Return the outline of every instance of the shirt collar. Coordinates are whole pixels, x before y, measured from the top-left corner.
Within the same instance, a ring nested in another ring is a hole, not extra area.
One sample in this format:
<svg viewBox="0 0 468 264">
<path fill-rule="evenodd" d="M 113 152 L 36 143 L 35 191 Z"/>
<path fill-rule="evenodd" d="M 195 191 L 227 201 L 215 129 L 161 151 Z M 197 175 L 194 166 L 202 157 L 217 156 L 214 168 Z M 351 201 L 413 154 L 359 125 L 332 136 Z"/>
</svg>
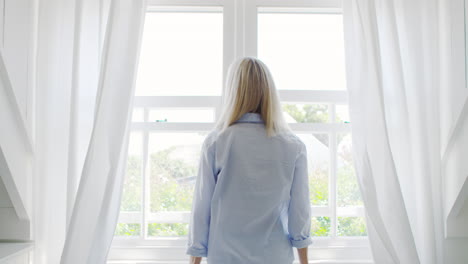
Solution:
<svg viewBox="0 0 468 264">
<path fill-rule="evenodd" d="M 246 123 L 264 123 L 264 121 L 262 119 L 260 114 L 258 113 L 245 113 L 244 115 L 240 117 L 238 121 L 235 122 Z"/>
</svg>

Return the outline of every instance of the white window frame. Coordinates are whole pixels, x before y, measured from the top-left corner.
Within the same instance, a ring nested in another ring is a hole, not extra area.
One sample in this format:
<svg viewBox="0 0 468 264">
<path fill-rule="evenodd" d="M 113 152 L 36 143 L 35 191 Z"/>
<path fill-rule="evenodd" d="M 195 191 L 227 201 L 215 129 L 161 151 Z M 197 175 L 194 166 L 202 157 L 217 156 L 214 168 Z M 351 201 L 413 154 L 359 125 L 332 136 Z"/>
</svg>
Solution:
<svg viewBox="0 0 468 264">
<path fill-rule="evenodd" d="M 329 105 L 330 123 L 301 123 L 289 124 L 293 131 L 299 133 L 329 133 L 330 162 L 328 206 L 312 206 L 312 216 L 330 216 L 331 220 L 331 237 L 315 237 L 313 245 L 309 247 L 309 257 L 317 263 L 323 260 L 327 263 L 345 263 L 349 261 L 360 261 L 357 263 L 373 263 L 367 237 L 336 237 L 336 216 L 365 217 L 364 207 L 354 207 L 336 208 L 336 168 L 337 134 L 351 132 L 350 124 L 340 124 L 335 122 L 335 106 L 339 104 L 347 104 L 347 91 L 295 90 L 279 90 L 281 101 L 292 103 L 325 103 Z M 257 11 L 270 12 L 305 13 L 303 12 L 341 13 L 341 0 L 148 0 L 148 11 L 160 11 L 212 12 L 222 7 L 223 15 L 223 76 L 225 76 L 230 63 L 237 58 L 257 55 Z M 141 223 L 141 236 L 128 238 L 115 237 L 109 256 L 109 263 L 149 263 L 147 261 L 162 261 L 150 263 L 186 263 L 185 249 L 187 241 L 187 237 L 148 238 L 146 234 L 147 224 L 152 222 L 167 223 L 189 223 L 190 212 L 169 212 L 149 213 L 149 183 L 149 175 L 143 173 L 143 188 L 144 192 L 142 212 L 120 214 L 119 223 Z M 220 113 L 220 96 L 136 96 L 134 102 L 134 108 L 144 108 L 144 122 L 132 122 L 132 131 L 143 131 L 143 158 L 148 156 L 148 141 L 150 132 L 208 132 L 214 127 L 213 123 L 181 123 L 148 122 L 149 108 L 215 108 L 215 119 Z"/>
</svg>

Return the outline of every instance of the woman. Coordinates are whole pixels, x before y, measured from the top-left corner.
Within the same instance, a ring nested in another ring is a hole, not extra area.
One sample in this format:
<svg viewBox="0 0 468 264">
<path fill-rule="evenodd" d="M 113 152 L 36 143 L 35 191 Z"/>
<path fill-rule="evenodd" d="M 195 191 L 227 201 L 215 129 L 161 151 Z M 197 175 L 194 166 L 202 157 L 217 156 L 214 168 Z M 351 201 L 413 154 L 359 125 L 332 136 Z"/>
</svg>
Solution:
<svg viewBox="0 0 468 264">
<path fill-rule="evenodd" d="M 224 108 L 216 129 L 208 135 L 203 144 L 198 177 L 194 193 L 193 208 L 189 234 L 187 254 L 191 255 L 191 263 L 196 264 L 200 263 L 202 257 L 207 257 L 208 264 L 292 264 L 294 257 L 292 247 L 297 248 L 301 264 L 308 263 L 307 248 L 312 242 L 310 236 L 310 209 L 307 168 L 307 155 L 305 146 L 298 137 L 292 134 L 283 118 L 279 100 L 271 74 L 265 65 L 259 59 L 247 57 L 240 60 L 231 65 L 223 94 Z"/>
</svg>

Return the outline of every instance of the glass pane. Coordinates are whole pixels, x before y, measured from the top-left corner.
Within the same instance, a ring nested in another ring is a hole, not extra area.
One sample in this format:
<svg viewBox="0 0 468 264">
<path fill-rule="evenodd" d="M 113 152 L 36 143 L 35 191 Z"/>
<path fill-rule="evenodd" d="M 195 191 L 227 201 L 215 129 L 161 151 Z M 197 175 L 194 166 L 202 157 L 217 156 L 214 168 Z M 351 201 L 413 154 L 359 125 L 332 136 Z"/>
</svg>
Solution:
<svg viewBox="0 0 468 264">
<path fill-rule="evenodd" d="M 181 109 L 173 108 L 156 108 L 150 110 L 149 115 L 149 122 L 214 122 L 214 109 L 210 108 L 205 109 L 195 108 L 185 108 Z"/>
<path fill-rule="evenodd" d="M 152 224 L 148 224 L 148 236 L 187 236 L 188 234 L 188 224 L 186 223 L 173 223 L 169 224 L 165 223 L 150 223 Z"/>
<path fill-rule="evenodd" d="M 329 113 L 327 104 L 293 104 L 295 103 L 287 104 L 282 105 L 284 113 L 285 118 L 288 123 L 325 123 L 329 122 Z"/>
<path fill-rule="evenodd" d="M 364 217 L 338 217 L 338 230 L 337 232 L 338 236 L 367 236 L 366 224 L 365 221 Z"/>
<path fill-rule="evenodd" d="M 336 105 L 336 120 L 334 120 L 338 123 L 350 123 L 349 112 L 348 105 Z"/>
<path fill-rule="evenodd" d="M 346 89 L 345 75 L 343 29 L 342 14 L 318 14 L 258 13 L 258 55 L 269 67 L 275 80 L 278 89 L 310 90 L 342 90 Z"/>
<path fill-rule="evenodd" d="M 329 166 L 330 162 L 329 157 L 330 157 L 328 143 L 328 134 L 298 134 L 299 138 L 303 141 L 306 146 L 308 155 L 309 184 L 310 200 L 312 205 L 328 205 L 328 198 Z"/>
<path fill-rule="evenodd" d="M 329 217 L 312 217 L 312 221 L 311 234 L 312 236 L 316 236 L 320 237 L 329 236 L 330 234 L 330 228 L 331 224 L 330 219 Z"/>
<path fill-rule="evenodd" d="M 140 224 L 134 223 L 118 223 L 116 227 L 115 236 L 139 236 L 141 231 L 141 227 Z"/>
<path fill-rule="evenodd" d="M 198 170 L 198 164 L 201 150 L 201 146 L 206 135 L 201 133 L 151 133 L 149 140 L 150 183 L 150 208 L 152 212 L 163 211 L 190 211 L 192 205 L 193 191 Z"/>
<path fill-rule="evenodd" d="M 136 95 L 145 96 L 178 95 L 220 95 L 222 86 L 223 56 L 223 13 L 157 12 L 148 12 L 146 17 L 142 41 L 142 45 L 136 84 Z"/>
<path fill-rule="evenodd" d="M 132 132 L 130 135 L 128 152 L 127 161 L 126 173 L 124 181 L 123 190 L 121 201 L 121 206 L 120 211 L 141 211 L 142 189 L 142 166 L 143 161 L 142 156 L 142 148 L 143 140 L 141 132 Z"/>
<path fill-rule="evenodd" d="M 337 203 L 339 207 L 363 205 L 357 180 L 354 167 L 352 155 L 352 145 L 351 134 L 337 134 L 337 141 L 338 142 L 337 149 Z"/>
</svg>

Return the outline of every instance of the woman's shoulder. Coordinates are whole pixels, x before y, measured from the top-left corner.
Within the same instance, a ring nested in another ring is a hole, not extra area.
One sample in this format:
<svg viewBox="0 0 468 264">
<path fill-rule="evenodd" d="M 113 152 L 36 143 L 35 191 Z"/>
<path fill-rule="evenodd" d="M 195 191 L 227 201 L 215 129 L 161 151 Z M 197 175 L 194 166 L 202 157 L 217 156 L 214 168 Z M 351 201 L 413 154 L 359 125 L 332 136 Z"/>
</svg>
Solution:
<svg viewBox="0 0 468 264">
<path fill-rule="evenodd" d="M 207 136 L 206 136 L 204 140 L 203 145 L 204 148 L 208 148 L 212 146 L 216 141 L 219 135 L 219 131 L 215 129 L 215 130 L 210 131 Z"/>
<path fill-rule="evenodd" d="M 284 140 L 292 144 L 294 144 L 300 146 L 305 146 L 305 144 L 303 142 L 297 135 L 290 131 L 286 131 L 286 132 L 281 133 L 276 136 L 278 138 L 282 140 Z"/>
</svg>

